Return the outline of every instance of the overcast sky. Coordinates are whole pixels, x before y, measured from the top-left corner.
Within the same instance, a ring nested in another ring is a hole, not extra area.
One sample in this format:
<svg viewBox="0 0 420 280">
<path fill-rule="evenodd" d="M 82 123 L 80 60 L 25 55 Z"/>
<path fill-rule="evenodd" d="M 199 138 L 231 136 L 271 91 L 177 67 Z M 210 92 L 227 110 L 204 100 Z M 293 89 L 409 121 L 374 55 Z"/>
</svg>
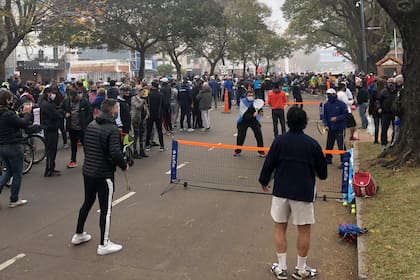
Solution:
<svg viewBox="0 0 420 280">
<path fill-rule="evenodd" d="M 286 29 L 287 25 L 287 24 L 284 19 L 282 13 L 280 9 L 283 4 L 284 0 L 258 0 L 258 1 L 263 3 L 270 7 L 272 10 L 272 15 L 270 19 L 268 19 L 267 24 L 271 27 L 273 27 L 280 32 L 282 32 Z"/>
</svg>

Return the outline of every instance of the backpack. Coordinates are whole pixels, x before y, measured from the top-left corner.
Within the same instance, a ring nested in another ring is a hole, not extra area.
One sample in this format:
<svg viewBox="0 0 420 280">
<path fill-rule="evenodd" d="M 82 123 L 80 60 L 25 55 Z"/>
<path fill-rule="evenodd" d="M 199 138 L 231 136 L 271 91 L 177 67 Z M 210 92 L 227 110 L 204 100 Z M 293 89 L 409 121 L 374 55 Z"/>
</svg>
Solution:
<svg viewBox="0 0 420 280">
<path fill-rule="evenodd" d="M 360 235 L 368 232 L 368 228 L 363 228 L 363 229 L 354 224 L 340 224 L 338 228 L 338 233 L 340 237 L 340 241 L 344 241 L 344 240 L 350 243 L 353 243 L 358 237 Z"/>
<path fill-rule="evenodd" d="M 368 172 L 363 172 L 359 171 L 354 174 L 352 182 L 352 186 L 356 196 L 361 197 L 368 197 L 376 195 L 377 191 L 377 187 L 373 179 L 372 175 Z"/>
</svg>

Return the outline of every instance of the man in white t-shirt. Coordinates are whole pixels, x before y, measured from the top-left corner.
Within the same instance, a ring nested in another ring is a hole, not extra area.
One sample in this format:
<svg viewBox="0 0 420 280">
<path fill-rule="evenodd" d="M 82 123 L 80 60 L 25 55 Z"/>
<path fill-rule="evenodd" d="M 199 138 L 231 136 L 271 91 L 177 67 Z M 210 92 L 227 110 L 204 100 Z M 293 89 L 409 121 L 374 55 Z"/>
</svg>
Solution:
<svg viewBox="0 0 420 280">
<path fill-rule="evenodd" d="M 356 128 L 356 122 L 352 114 L 352 110 L 351 106 L 353 105 L 354 101 L 352 92 L 347 88 L 346 83 L 342 82 L 340 82 L 337 89 L 337 99 L 345 103 L 347 107 L 348 113 L 346 120 L 346 126 L 350 131 L 349 135 L 350 135 L 349 141 L 355 141 L 359 140 L 358 138 L 354 136 L 354 135 Z"/>
</svg>

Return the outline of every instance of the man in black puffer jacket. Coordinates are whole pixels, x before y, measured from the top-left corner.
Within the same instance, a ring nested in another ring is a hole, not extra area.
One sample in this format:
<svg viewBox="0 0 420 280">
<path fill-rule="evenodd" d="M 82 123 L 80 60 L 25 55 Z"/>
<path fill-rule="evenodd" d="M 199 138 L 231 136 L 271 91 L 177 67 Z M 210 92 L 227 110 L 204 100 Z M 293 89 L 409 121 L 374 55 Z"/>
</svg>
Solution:
<svg viewBox="0 0 420 280">
<path fill-rule="evenodd" d="M 101 112 L 94 121 L 89 124 L 85 133 L 84 146 L 85 158 L 83 167 L 83 171 L 85 195 L 85 200 L 80 210 L 78 220 L 76 231 L 72 239 L 72 244 L 77 245 L 90 240 L 92 236 L 84 232 L 84 225 L 90 210 L 93 205 L 98 194 L 100 209 L 100 226 L 101 236 L 97 251 L 98 255 L 103 255 L 121 251 L 122 245 L 112 243 L 109 239 L 109 234 L 111 211 L 111 204 L 114 191 L 114 175 L 117 164 L 124 172 L 128 167 L 121 150 L 120 137 L 118 129 L 115 123 L 115 118 L 118 113 L 117 101 L 112 99 L 105 99 L 101 106 Z"/>
</svg>

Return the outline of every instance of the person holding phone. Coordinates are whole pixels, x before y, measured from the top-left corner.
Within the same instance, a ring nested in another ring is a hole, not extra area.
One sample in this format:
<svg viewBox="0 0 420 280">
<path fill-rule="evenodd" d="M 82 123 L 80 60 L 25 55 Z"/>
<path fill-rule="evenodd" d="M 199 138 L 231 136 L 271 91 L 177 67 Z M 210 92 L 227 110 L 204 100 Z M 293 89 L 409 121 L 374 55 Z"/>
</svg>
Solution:
<svg viewBox="0 0 420 280">
<path fill-rule="evenodd" d="M 32 105 L 29 103 L 24 103 L 21 115 L 17 115 L 13 109 L 13 95 L 9 90 L 2 88 L 0 91 L 0 157 L 6 165 L 7 169 L 0 177 L 0 193 L 8 181 L 13 177 L 12 183 L 10 187 L 11 190 L 9 208 L 13 208 L 18 206 L 25 205 L 28 201 L 23 199 L 19 199 L 19 194 L 21 186 L 24 155 L 22 141 L 23 139 L 21 129 L 26 128 L 31 124 L 32 118 Z"/>
</svg>

